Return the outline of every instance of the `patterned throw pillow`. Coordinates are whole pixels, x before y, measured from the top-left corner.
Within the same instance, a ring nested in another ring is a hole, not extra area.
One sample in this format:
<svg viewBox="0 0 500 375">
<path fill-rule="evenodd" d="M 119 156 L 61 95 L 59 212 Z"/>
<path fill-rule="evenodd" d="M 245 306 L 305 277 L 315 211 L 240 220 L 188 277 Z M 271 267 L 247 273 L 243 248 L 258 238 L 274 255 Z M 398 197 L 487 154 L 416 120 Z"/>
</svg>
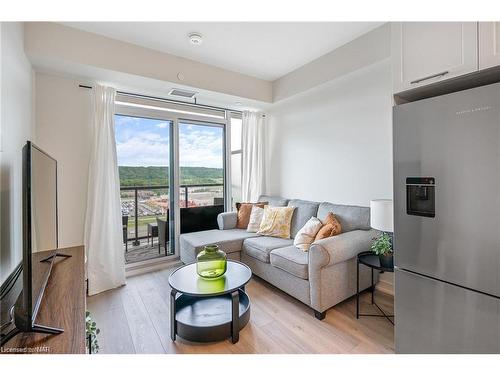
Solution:
<svg viewBox="0 0 500 375">
<path fill-rule="evenodd" d="M 329 212 L 327 216 L 323 222 L 323 226 L 318 232 L 314 240 L 315 241 L 337 235 L 341 233 L 341 225 L 340 223 L 332 212 Z"/>
<path fill-rule="evenodd" d="M 260 225 L 262 221 L 264 212 L 264 208 L 260 208 L 259 206 L 255 205 L 252 208 L 250 216 L 249 223 L 247 228 L 247 232 L 251 232 L 256 233 L 260 229 Z"/>
<path fill-rule="evenodd" d="M 298 232 L 294 239 L 294 246 L 304 251 L 308 251 L 318 232 L 322 228 L 323 224 L 319 219 L 315 217 L 311 217 L 302 228 Z"/>
<path fill-rule="evenodd" d="M 241 229 L 247 229 L 249 222 L 252 209 L 253 206 L 255 205 L 262 208 L 268 203 L 266 202 L 260 202 L 256 203 L 236 203 L 237 213 L 237 221 L 236 228 Z"/>
<path fill-rule="evenodd" d="M 263 218 L 258 232 L 256 233 L 263 235 L 288 239 L 290 238 L 290 230 L 293 214 L 295 207 L 275 207 L 265 206 Z"/>
</svg>

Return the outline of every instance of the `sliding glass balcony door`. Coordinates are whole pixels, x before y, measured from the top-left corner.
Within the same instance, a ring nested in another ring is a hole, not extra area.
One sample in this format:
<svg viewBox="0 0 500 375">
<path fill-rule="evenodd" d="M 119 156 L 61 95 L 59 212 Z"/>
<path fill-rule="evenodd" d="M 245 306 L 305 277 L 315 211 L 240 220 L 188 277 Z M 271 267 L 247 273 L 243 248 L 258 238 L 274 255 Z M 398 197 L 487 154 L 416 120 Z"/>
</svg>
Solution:
<svg viewBox="0 0 500 375">
<path fill-rule="evenodd" d="M 115 131 L 117 158 L 119 171 L 123 234 L 125 258 L 127 264 L 172 255 L 174 251 L 172 238 L 174 234 L 170 224 L 173 209 L 171 172 L 173 167 L 172 162 L 172 145 L 173 121 L 162 119 L 156 119 L 125 115 L 115 115 Z"/>
</svg>

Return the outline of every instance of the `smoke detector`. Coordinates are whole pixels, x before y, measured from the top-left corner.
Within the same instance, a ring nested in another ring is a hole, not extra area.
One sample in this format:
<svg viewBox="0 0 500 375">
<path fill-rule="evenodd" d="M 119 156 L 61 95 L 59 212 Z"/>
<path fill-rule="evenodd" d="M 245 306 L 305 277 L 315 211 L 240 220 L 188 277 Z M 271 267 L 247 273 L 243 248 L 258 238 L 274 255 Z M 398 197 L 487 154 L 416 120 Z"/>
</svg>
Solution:
<svg viewBox="0 0 500 375">
<path fill-rule="evenodd" d="M 201 45 L 203 41 L 202 35 L 198 33 L 192 33 L 188 35 L 189 39 L 191 44 L 196 45 Z"/>
</svg>

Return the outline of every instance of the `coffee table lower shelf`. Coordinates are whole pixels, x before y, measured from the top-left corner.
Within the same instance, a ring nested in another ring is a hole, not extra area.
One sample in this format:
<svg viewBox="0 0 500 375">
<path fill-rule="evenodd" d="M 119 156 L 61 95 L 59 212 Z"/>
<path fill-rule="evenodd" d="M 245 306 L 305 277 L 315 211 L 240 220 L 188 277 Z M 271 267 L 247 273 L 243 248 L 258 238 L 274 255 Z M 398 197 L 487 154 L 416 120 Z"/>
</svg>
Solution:
<svg viewBox="0 0 500 375">
<path fill-rule="evenodd" d="M 220 341 L 231 337 L 234 343 L 238 341 L 239 331 L 246 326 L 250 318 L 250 301 L 248 296 L 243 289 L 239 289 L 238 293 L 221 295 L 209 297 L 199 297 L 181 294 L 175 298 L 175 317 L 173 323 L 172 340 L 175 340 L 175 334 L 189 341 L 202 342 L 209 342 Z M 237 302 L 239 306 L 239 314 L 237 321 L 233 322 L 233 298 L 236 307 Z"/>
</svg>

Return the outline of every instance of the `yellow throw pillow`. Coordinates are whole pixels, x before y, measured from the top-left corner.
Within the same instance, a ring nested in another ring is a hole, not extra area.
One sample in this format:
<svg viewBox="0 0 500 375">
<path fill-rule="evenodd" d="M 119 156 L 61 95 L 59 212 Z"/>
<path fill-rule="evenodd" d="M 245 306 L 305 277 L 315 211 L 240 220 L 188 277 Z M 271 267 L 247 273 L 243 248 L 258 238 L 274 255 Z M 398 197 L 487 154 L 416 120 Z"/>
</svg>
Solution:
<svg viewBox="0 0 500 375">
<path fill-rule="evenodd" d="M 260 226 L 259 231 L 256 233 L 263 235 L 288 239 L 290 238 L 290 230 L 293 214 L 295 207 L 276 207 L 264 206 L 264 214 Z"/>
</svg>

